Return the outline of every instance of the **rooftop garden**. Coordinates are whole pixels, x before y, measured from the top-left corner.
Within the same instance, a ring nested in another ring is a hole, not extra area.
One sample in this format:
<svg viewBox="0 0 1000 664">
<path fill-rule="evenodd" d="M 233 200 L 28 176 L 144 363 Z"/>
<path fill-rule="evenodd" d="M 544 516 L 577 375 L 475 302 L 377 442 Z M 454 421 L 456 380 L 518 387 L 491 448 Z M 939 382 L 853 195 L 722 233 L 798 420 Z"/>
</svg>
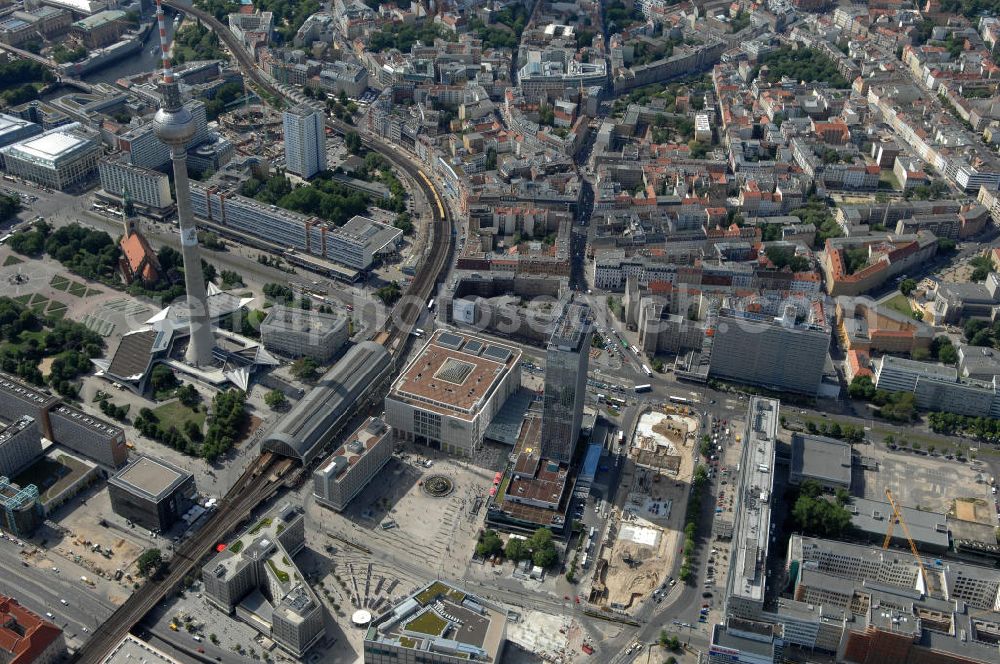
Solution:
<svg viewBox="0 0 1000 664">
<path fill-rule="evenodd" d="M 272 518 L 266 517 L 260 520 L 254 527 L 250 529 L 249 534 L 254 535 L 260 532 L 264 528 L 270 526 L 272 522 Z"/>
<path fill-rule="evenodd" d="M 288 583 L 290 581 L 290 577 L 288 573 L 281 569 L 276 564 L 273 559 L 268 559 L 267 562 L 271 570 L 282 584 Z"/>
<path fill-rule="evenodd" d="M 244 544 L 242 540 L 238 540 L 232 544 L 229 548 L 230 551 L 235 554 L 240 552 L 244 548 Z"/>
<path fill-rule="evenodd" d="M 414 598 L 423 606 L 425 606 L 433 601 L 439 596 L 449 591 L 449 586 L 439 581 L 436 581 L 429 586 Z"/>
<path fill-rule="evenodd" d="M 421 614 L 406 624 L 403 629 L 413 632 L 424 634 L 431 636 L 440 636 L 448 626 L 448 621 L 441 617 L 433 609 L 427 609 Z"/>
</svg>

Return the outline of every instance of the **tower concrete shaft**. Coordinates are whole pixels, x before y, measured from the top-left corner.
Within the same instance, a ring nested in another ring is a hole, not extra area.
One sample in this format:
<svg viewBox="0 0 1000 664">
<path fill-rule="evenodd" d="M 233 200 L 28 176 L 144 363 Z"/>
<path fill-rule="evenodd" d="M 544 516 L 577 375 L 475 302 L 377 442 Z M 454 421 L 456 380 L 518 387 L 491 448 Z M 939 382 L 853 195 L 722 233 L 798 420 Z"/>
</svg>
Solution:
<svg viewBox="0 0 1000 664">
<path fill-rule="evenodd" d="M 204 275 L 201 265 L 201 256 L 196 227 L 191 209 L 187 164 L 187 152 L 186 147 L 173 145 L 170 150 L 177 197 L 177 205 L 188 308 L 189 312 L 190 339 L 186 357 L 187 361 L 197 366 L 207 366 L 213 363 L 212 350 L 215 343 L 208 308 L 208 302 Z"/>
<path fill-rule="evenodd" d="M 186 358 L 188 362 L 196 366 L 207 366 L 213 363 L 214 338 L 209 314 L 206 287 L 202 268 L 196 228 L 191 207 L 190 189 L 187 168 L 187 146 L 195 133 L 193 118 L 189 110 L 183 105 L 178 84 L 175 80 L 171 69 L 161 2 L 157 0 L 157 15 L 163 59 L 163 76 L 159 88 L 161 95 L 161 107 L 157 112 L 153 121 L 155 131 L 160 140 L 169 146 L 174 176 L 181 246 L 184 267 L 190 335 Z"/>
</svg>

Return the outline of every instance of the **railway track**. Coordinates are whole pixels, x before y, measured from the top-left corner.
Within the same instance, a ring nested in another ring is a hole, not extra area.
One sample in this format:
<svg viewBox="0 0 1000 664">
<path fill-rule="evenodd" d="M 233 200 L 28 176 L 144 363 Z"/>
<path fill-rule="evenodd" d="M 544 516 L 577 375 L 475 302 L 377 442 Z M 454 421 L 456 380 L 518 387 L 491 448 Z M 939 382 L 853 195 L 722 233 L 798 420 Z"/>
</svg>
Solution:
<svg viewBox="0 0 1000 664">
<path fill-rule="evenodd" d="M 405 346 L 405 342 L 434 287 L 440 278 L 450 254 L 452 241 L 450 213 L 436 188 L 421 168 L 400 153 L 399 149 L 373 137 L 362 136 L 362 145 L 381 154 L 397 167 L 406 172 L 412 181 L 416 182 L 431 205 L 434 241 L 423 266 L 416 275 L 389 320 L 385 345 L 396 358 Z M 273 83 L 258 70 L 256 64 L 237 39 L 214 15 L 176 0 L 163 0 L 164 5 L 193 16 L 216 33 L 236 59 L 243 74 L 259 87 L 270 94 L 284 100 L 289 100 L 289 95 Z M 329 117 L 325 123 L 334 131 L 342 135 L 357 128 Z"/>
<path fill-rule="evenodd" d="M 102 660 L 131 628 L 136 624 L 170 592 L 181 584 L 185 576 L 202 561 L 216 543 L 220 541 L 260 503 L 267 499 L 280 486 L 280 477 L 275 478 L 273 468 L 277 460 L 269 453 L 256 459 L 221 502 L 218 509 L 198 531 L 175 551 L 160 578 L 149 581 L 114 612 L 92 635 L 83 648 L 77 652 L 76 661 L 82 664 L 96 664 Z"/>
<path fill-rule="evenodd" d="M 253 509 L 266 500 L 279 488 L 283 475 L 292 467 L 267 452 L 255 461 L 220 502 L 217 510 L 199 530 L 176 550 L 161 577 L 148 582 L 115 611 L 76 654 L 75 661 L 81 664 L 98 664 L 128 632 L 209 555 L 214 545 L 224 539 Z M 416 182 L 431 205 L 433 238 L 430 251 L 401 300 L 394 309 L 381 336 L 387 349 L 398 359 L 402 357 L 408 337 L 434 288 L 444 273 L 451 252 L 453 239 L 450 212 L 433 184 L 421 168 L 398 153 L 398 149 L 372 137 L 363 137 L 362 144 L 384 156 Z M 261 74 L 231 32 L 210 14 L 173 0 L 163 0 L 163 4 L 196 17 L 216 33 L 234 55 L 245 75 L 266 91 L 283 99 L 289 98 Z M 326 124 L 341 134 L 353 128 L 329 119 Z"/>
</svg>

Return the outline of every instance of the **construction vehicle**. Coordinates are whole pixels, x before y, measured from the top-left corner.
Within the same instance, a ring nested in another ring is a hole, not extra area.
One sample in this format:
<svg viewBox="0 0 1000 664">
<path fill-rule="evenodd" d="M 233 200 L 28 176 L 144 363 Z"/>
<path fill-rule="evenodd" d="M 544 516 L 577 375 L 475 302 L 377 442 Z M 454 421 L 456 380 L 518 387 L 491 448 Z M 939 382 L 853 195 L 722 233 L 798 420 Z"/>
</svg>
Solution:
<svg viewBox="0 0 1000 664">
<path fill-rule="evenodd" d="M 898 521 L 902 527 L 905 536 L 910 547 L 912 553 L 919 567 L 925 593 L 929 588 L 929 581 L 926 569 L 905 521 L 902 516 L 901 512 L 889 488 L 885 488 L 885 493 L 893 512 L 893 516 L 889 521 L 886 535 L 882 547 L 884 550 L 888 548 L 892 538 L 895 524 Z"/>
<path fill-rule="evenodd" d="M 173 631 L 178 631 L 178 627 L 176 623 L 172 622 L 169 624 L 169 628 Z"/>
</svg>

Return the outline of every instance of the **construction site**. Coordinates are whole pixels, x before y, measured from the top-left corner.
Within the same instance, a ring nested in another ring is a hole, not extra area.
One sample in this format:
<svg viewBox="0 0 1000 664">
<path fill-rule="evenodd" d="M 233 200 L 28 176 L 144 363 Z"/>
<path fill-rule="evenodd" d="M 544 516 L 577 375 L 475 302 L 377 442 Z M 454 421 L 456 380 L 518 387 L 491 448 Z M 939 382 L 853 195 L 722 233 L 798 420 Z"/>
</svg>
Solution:
<svg viewBox="0 0 1000 664">
<path fill-rule="evenodd" d="M 627 450 L 615 503 L 610 512 L 605 532 L 598 542 L 589 598 L 592 603 L 615 610 L 630 611 L 638 601 L 661 588 L 679 550 L 690 482 L 693 475 L 698 426 L 698 420 L 685 409 L 668 408 L 650 411 L 641 415 Z"/>
</svg>

